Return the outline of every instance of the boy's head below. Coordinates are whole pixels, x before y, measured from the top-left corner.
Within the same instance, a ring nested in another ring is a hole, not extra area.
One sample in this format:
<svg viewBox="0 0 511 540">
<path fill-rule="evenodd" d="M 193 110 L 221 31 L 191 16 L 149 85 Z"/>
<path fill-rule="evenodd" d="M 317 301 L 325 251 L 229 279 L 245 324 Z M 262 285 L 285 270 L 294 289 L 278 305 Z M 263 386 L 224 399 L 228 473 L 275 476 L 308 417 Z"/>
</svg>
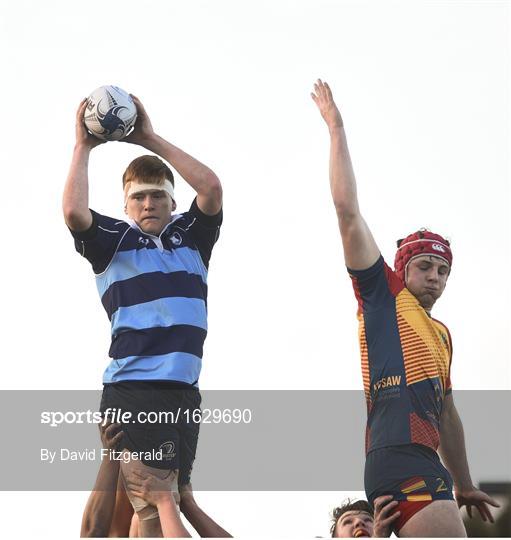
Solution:
<svg viewBox="0 0 511 540">
<path fill-rule="evenodd" d="M 153 235 L 158 236 L 171 219 L 171 214 L 176 208 L 173 189 L 174 185 L 174 178 L 171 170 L 162 160 L 155 156 L 145 155 L 137 158 L 130 163 L 123 176 L 123 181 L 125 212 L 130 219 L 134 220 L 143 232 Z"/>
<path fill-rule="evenodd" d="M 332 538 L 345 538 L 372 537 L 373 533 L 373 512 L 368 502 L 364 500 L 360 500 L 352 502 L 348 500 L 347 503 L 333 510 L 332 518 L 333 522 L 330 530 Z"/>
</svg>

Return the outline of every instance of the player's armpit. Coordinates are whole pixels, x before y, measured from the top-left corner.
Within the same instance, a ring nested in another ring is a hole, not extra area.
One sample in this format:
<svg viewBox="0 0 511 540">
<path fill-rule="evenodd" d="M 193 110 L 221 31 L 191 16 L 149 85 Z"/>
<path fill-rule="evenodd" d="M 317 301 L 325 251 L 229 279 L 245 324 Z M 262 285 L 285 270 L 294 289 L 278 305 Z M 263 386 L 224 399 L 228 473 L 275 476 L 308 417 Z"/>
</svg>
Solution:
<svg viewBox="0 0 511 540">
<path fill-rule="evenodd" d="M 65 211 L 64 216 L 65 222 L 69 229 L 74 232 L 83 232 L 87 230 L 91 227 L 93 220 L 92 215 L 89 209 L 81 212 L 71 210 Z"/>
<path fill-rule="evenodd" d="M 450 393 L 445 396 L 442 406 L 441 422 L 445 422 L 448 418 L 448 417 L 458 413 L 455 408 L 454 401 L 452 393 Z"/>
</svg>

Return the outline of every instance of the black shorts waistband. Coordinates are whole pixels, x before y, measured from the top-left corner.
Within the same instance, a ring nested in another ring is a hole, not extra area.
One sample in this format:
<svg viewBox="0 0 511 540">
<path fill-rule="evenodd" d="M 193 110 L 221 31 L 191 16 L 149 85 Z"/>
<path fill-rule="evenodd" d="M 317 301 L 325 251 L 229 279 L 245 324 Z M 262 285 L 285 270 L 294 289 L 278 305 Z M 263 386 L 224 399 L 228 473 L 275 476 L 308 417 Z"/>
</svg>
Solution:
<svg viewBox="0 0 511 540">
<path fill-rule="evenodd" d="M 104 383 L 102 387 L 122 387 L 127 389 L 131 389 L 139 391 L 144 389 L 151 390 L 175 390 L 173 389 L 191 390 L 200 391 L 195 385 L 179 381 L 163 380 L 126 380 L 124 381 L 119 381 L 111 383 Z"/>
</svg>

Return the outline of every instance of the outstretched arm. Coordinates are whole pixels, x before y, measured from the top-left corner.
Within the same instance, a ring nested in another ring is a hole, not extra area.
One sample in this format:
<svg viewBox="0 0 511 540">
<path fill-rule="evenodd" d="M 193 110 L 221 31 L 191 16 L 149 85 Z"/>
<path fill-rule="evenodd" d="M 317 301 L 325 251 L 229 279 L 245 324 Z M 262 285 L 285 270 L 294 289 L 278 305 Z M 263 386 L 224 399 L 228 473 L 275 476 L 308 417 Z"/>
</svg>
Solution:
<svg viewBox="0 0 511 540">
<path fill-rule="evenodd" d="M 76 124 L 75 128 L 76 136 L 76 141 L 73 153 L 72 161 L 64 190 L 63 199 L 63 210 L 65 222 L 70 229 L 77 232 L 86 230 L 92 225 L 92 216 L 88 204 L 88 165 L 90 152 L 96 146 L 105 142 L 88 133 L 84 123 L 84 114 L 87 103 L 85 98 L 80 104 L 76 114 Z"/>
<path fill-rule="evenodd" d="M 138 117 L 133 132 L 121 141 L 129 142 L 140 145 L 164 159 L 174 167 L 181 176 L 197 193 L 197 203 L 201 211 L 208 215 L 216 215 L 222 207 L 222 189 L 220 181 L 214 172 L 196 159 L 164 139 L 155 133 L 148 115 L 139 99 L 132 95 L 137 108 Z"/>
<path fill-rule="evenodd" d="M 332 93 L 327 83 L 318 79 L 314 87 L 314 91 L 311 95 L 328 127 L 330 135 L 330 187 L 336 211 L 343 244 L 345 261 L 348 268 L 355 270 L 361 270 L 371 267 L 378 259 L 380 252 L 369 229 L 360 212 L 357 195 L 356 181 L 348 148 L 342 117 L 333 99 Z"/>
<path fill-rule="evenodd" d="M 119 471 L 119 461 L 110 459 L 109 454 L 103 459 L 102 459 L 96 482 L 87 502 L 82 519 L 80 537 L 104 537 L 108 536 L 116 500 L 116 494 Z M 112 449 L 116 448 L 122 437 L 123 433 L 120 424 L 115 424 L 108 423 L 99 425 L 103 448 Z"/>
<path fill-rule="evenodd" d="M 484 522 L 489 519 L 493 524 L 494 520 L 488 505 L 499 507 L 498 503 L 482 491 L 476 489 L 473 485 L 469 470 L 466 452 L 463 425 L 455 407 L 452 394 L 448 394 L 445 398 L 440 423 L 440 443 L 439 452 L 446 467 L 453 478 L 455 496 L 459 507 L 466 505 L 468 515 L 472 518 L 472 505 L 477 508 Z"/>
<path fill-rule="evenodd" d="M 187 484 L 180 487 L 181 503 L 181 510 L 187 519 L 201 537 L 210 538 L 231 538 L 232 536 L 219 525 L 207 514 L 199 507 L 194 498 L 191 484 Z"/>
</svg>

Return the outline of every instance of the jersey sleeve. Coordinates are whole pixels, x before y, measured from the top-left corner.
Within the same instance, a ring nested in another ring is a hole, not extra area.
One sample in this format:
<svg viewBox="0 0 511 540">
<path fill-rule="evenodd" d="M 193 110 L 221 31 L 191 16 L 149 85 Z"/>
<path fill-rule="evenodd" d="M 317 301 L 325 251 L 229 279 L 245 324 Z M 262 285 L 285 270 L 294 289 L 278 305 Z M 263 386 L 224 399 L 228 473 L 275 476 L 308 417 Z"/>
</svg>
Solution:
<svg viewBox="0 0 511 540">
<path fill-rule="evenodd" d="M 367 269 L 361 270 L 353 270 L 348 268 L 348 272 L 351 278 L 354 290 L 358 303 L 359 312 L 364 312 L 375 311 L 384 307 L 392 303 L 399 292 L 404 288 L 404 284 L 391 268 L 386 263 L 381 255 L 374 265 Z"/>
<path fill-rule="evenodd" d="M 189 222 L 187 230 L 197 247 L 199 251 L 202 260 L 206 268 L 208 268 L 213 247 L 218 239 L 223 218 L 223 212 L 222 208 L 216 215 L 211 216 L 203 213 L 198 207 L 196 197 L 192 203 L 189 211 L 187 215 Z"/>
<path fill-rule="evenodd" d="M 112 259 L 124 234 L 129 227 L 127 223 L 98 213 L 91 210 L 93 220 L 91 226 L 87 230 L 78 232 L 70 230 L 75 242 L 75 250 L 89 261 L 95 273 L 100 274 L 105 270 Z"/>
</svg>

